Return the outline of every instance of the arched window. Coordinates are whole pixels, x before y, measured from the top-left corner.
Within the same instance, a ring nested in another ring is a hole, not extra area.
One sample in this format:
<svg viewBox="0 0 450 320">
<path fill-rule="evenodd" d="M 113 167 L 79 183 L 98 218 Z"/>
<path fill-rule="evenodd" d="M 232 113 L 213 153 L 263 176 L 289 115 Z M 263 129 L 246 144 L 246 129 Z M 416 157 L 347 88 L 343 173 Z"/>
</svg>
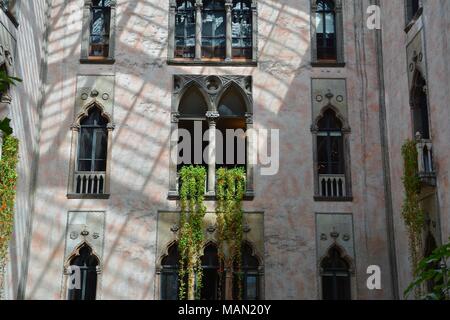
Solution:
<svg viewBox="0 0 450 320">
<path fill-rule="evenodd" d="M 343 144 L 342 127 L 341 121 L 337 118 L 335 113 L 332 109 L 328 109 L 324 114 L 322 118 L 318 123 L 318 127 L 319 131 L 317 135 L 318 163 L 318 168 L 319 174 L 344 174 Z"/>
<path fill-rule="evenodd" d="M 209 142 L 203 140 L 203 136 L 208 128 L 208 124 L 206 116 L 208 109 L 207 104 L 204 97 L 198 88 L 194 85 L 186 91 L 182 97 L 178 107 L 179 113 L 178 134 L 179 132 L 178 147 L 178 171 L 185 165 L 203 165 L 207 171 L 208 165 L 206 159 L 204 159 L 203 152 L 208 145 Z"/>
<path fill-rule="evenodd" d="M 202 58 L 225 58 L 226 36 L 226 18 L 224 0 L 206 0 L 203 2 L 202 21 Z"/>
<path fill-rule="evenodd" d="M 322 288 L 322 295 L 324 300 L 351 300 L 350 270 L 348 263 L 341 257 L 340 251 L 335 245 L 328 251 L 328 255 L 323 260 L 321 264 Z"/>
<path fill-rule="evenodd" d="M 179 261 L 180 258 L 177 244 L 173 244 L 168 251 L 168 255 L 162 260 L 161 267 L 161 300 L 178 300 L 178 283 Z"/>
<path fill-rule="evenodd" d="M 330 0 L 317 0 L 316 21 L 316 32 L 317 54 L 317 60 L 337 60 L 337 52 L 336 29 L 336 18 L 335 5 L 334 1 Z"/>
<path fill-rule="evenodd" d="M 416 71 L 414 77 L 414 81 L 412 90 L 411 103 L 413 116 L 414 134 L 420 133 L 422 139 L 430 139 L 429 120 L 428 111 L 428 107 L 427 86 L 426 81 L 423 77 L 420 72 Z"/>
<path fill-rule="evenodd" d="M 194 58 L 195 54 L 195 37 L 196 19 L 195 0 L 179 0 L 176 2 L 175 31 L 175 57 L 180 58 Z"/>
<path fill-rule="evenodd" d="M 111 0 L 93 0 L 91 8 L 90 33 L 90 37 L 89 56 L 94 57 L 98 57 L 107 58 L 109 55 L 110 25 L 111 17 Z"/>
<path fill-rule="evenodd" d="M 244 243 L 241 250 L 242 260 L 240 271 L 241 275 L 242 300 L 260 300 L 259 272 L 259 264 L 258 260 L 252 253 L 252 248 L 248 243 Z M 237 300 L 239 297 L 239 293 L 240 287 L 238 282 L 240 277 L 235 273 L 233 279 L 234 283 L 233 290 L 233 299 Z"/>
<path fill-rule="evenodd" d="M 201 293 L 201 300 L 217 300 L 220 298 L 219 293 L 220 288 L 219 281 L 220 277 L 218 272 L 219 268 L 219 259 L 217 246 L 213 244 L 208 244 L 204 250 L 204 254 L 201 259 L 203 273 Z"/>
<path fill-rule="evenodd" d="M 232 47 L 233 52 L 232 54 L 234 58 L 239 58 L 252 59 L 252 19 L 251 0 L 233 0 L 232 15 Z"/>
<path fill-rule="evenodd" d="M 75 279 L 68 291 L 68 300 L 96 300 L 97 280 L 97 268 L 99 265 L 99 260 L 92 252 L 92 248 L 86 243 L 79 248 L 78 254 L 71 259 L 70 264 L 72 273 L 72 277 L 80 277 L 79 282 Z"/>
<path fill-rule="evenodd" d="M 216 161 L 217 167 L 227 167 L 229 168 L 246 165 L 247 155 L 246 137 L 245 133 L 246 129 L 246 121 L 245 117 L 246 109 L 246 105 L 243 97 L 240 91 L 235 86 L 231 86 L 223 95 L 218 105 L 218 110 L 220 117 L 217 123 L 217 129 L 222 135 L 222 139 L 216 139 Z"/>
</svg>

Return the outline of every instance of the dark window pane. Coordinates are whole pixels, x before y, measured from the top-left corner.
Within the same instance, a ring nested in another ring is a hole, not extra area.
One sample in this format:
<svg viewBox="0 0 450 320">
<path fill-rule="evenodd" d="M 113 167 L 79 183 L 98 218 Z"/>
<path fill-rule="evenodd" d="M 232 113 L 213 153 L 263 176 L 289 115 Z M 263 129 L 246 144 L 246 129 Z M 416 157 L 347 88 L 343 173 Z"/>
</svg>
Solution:
<svg viewBox="0 0 450 320">
<path fill-rule="evenodd" d="M 97 280 L 97 267 L 99 264 L 97 257 L 92 254 L 92 249 L 85 243 L 79 250 L 79 254 L 72 259 L 70 263 L 71 266 L 75 266 L 80 268 L 80 288 L 69 289 L 68 294 L 68 300 L 95 300 L 96 296 Z"/>
<path fill-rule="evenodd" d="M 226 24 L 224 3 L 220 1 L 211 0 L 204 2 L 202 17 L 202 56 L 208 58 L 225 58 L 225 52 L 226 38 L 225 40 Z"/>
</svg>

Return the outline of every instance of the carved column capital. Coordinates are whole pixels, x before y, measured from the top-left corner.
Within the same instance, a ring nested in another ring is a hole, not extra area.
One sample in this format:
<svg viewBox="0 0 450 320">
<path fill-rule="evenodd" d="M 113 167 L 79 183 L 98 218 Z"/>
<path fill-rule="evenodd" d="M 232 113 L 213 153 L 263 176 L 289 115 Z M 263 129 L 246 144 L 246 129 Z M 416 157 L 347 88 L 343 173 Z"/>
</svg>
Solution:
<svg viewBox="0 0 450 320">
<path fill-rule="evenodd" d="M 79 132 L 81 128 L 80 124 L 77 123 L 73 123 L 70 127 L 70 128 L 72 131 Z"/>
<path fill-rule="evenodd" d="M 178 112 L 172 112 L 171 115 L 171 122 L 174 123 L 179 123 L 179 121 L 180 113 Z"/>
<path fill-rule="evenodd" d="M 253 114 L 251 113 L 246 113 L 245 116 L 246 120 L 246 124 L 253 124 Z"/>
<path fill-rule="evenodd" d="M 108 123 L 107 126 L 107 130 L 109 131 L 113 131 L 115 128 L 115 124 L 113 123 Z"/>
<path fill-rule="evenodd" d="M 206 114 L 206 119 L 207 117 L 208 121 L 213 122 L 215 123 L 220 116 L 220 114 L 216 111 L 207 111 Z"/>
</svg>

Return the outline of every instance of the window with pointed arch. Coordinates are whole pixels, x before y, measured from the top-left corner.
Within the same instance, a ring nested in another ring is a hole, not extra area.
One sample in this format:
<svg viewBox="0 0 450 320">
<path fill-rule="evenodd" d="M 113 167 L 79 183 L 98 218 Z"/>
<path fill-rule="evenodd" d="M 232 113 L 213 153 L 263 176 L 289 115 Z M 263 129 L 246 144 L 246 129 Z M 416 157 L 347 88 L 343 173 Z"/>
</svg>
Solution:
<svg viewBox="0 0 450 320">
<path fill-rule="evenodd" d="M 68 291 L 68 300 L 96 300 L 97 288 L 97 280 L 98 268 L 100 264 L 98 258 L 94 255 L 91 247 L 86 242 L 78 249 L 78 253 L 72 257 L 69 264 L 71 272 L 70 276 L 71 282 Z"/>
<path fill-rule="evenodd" d="M 342 12 L 342 0 L 313 0 L 312 5 L 313 11 L 311 15 L 313 32 L 312 37 L 313 51 L 312 63 L 329 64 L 344 64 L 343 53 L 343 25 L 342 21 L 343 17 Z"/>
<path fill-rule="evenodd" d="M 80 197 L 87 198 L 91 197 L 96 198 L 105 198 L 109 197 L 109 167 L 108 163 L 110 160 L 111 136 L 113 127 L 109 120 L 103 113 L 101 108 L 94 104 L 87 110 L 87 114 L 83 114 L 78 123 L 72 127 L 74 136 L 72 148 L 71 167 L 71 176 L 69 179 L 69 198 L 75 198 Z"/>
<path fill-rule="evenodd" d="M 420 134 L 421 139 L 430 139 L 429 113 L 428 102 L 427 89 L 427 85 L 426 81 L 420 72 L 416 70 L 413 77 L 413 87 L 411 91 L 411 105 L 412 109 L 413 121 L 414 134 L 416 135 Z"/>
<path fill-rule="evenodd" d="M 235 265 L 235 272 L 233 276 L 233 299 L 238 300 L 240 295 L 242 298 L 242 300 L 261 300 L 260 285 L 260 280 L 259 263 L 258 258 L 253 255 L 253 251 L 251 245 L 246 242 L 244 242 L 242 246 L 241 253 L 242 256 L 241 261 L 241 266 L 237 272 L 239 266 Z M 241 289 L 241 295 L 238 293 Z M 239 281 L 241 282 L 239 285 Z"/>
<path fill-rule="evenodd" d="M 342 122 L 337 115 L 335 110 L 330 107 L 325 110 L 320 118 L 317 122 L 316 134 L 316 154 L 315 159 L 318 178 L 317 196 L 329 199 L 347 198 L 350 194 L 348 182 L 350 180 L 346 169 L 345 152 L 345 140 Z"/>
<path fill-rule="evenodd" d="M 351 300 L 351 278 L 350 267 L 347 261 L 341 257 L 341 250 L 336 246 L 332 246 L 329 250 L 326 257 L 322 261 L 320 267 L 321 267 L 322 289 L 322 296 L 323 300 Z"/>
<path fill-rule="evenodd" d="M 215 244 L 212 243 L 205 245 L 204 254 L 201 258 L 202 270 L 203 275 L 202 282 L 202 287 L 200 291 L 200 300 L 219 300 L 221 296 L 220 291 L 222 287 L 219 281 L 219 259 L 217 247 Z M 179 296 L 178 290 L 179 286 L 178 276 L 180 255 L 179 257 L 178 246 L 176 243 L 169 246 L 168 255 L 164 257 L 161 263 L 161 291 L 160 295 L 162 300 L 178 300 Z"/>
</svg>

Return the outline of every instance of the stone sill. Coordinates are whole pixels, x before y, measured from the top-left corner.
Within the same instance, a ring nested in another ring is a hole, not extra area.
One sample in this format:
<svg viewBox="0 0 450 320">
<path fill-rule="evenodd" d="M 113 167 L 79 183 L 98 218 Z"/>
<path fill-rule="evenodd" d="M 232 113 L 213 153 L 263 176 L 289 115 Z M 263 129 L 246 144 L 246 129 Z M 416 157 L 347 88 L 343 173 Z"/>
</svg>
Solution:
<svg viewBox="0 0 450 320">
<path fill-rule="evenodd" d="M 352 196 L 342 197 L 328 197 L 318 196 L 314 196 L 314 200 L 318 202 L 353 202 L 353 198 Z"/>
<path fill-rule="evenodd" d="M 100 59 L 85 58 L 81 58 L 80 61 L 81 64 L 107 64 L 111 65 L 115 63 L 115 59 L 108 58 Z"/>
<path fill-rule="evenodd" d="M 228 61 L 222 60 L 218 61 L 204 60 L 194 60 L 174 59 L 170 59 L 166 61 L 168 65 L 179 65 L 202 66 L 246 66 L 253 67 L 258 65 L 257 61 L 248 60 L 242 61 L 232 61 L 234 60 Z"/>
<path fill-rule="evenodd" d="M 345 62 L 322 62 L 318 61 L 316 62 L 312 62 L 311 65 L 312 67 L 319 68 L 343 68 L 347 65 L 346 64 Z"/>
<path fill-rule="evenodd" d="M 108 199 L 110 198 L 110 194 L 72 194 L 71 193 L 67 194 L 67 196 L 68 199 L 98 199 L 103 200 Z"/>
<path fill-rule="evenodd" d="M 177 193 L 179 192 L 170 191 L 168 195 L 168 200 L 180 200 L 180 195 Z M 244 196 L 243 200 L 246 201 L 253 201 L 255 197 L 255 196 L 254 192 L 248 191 Z M 214 201 L 218 200 L 216 195 L 214 194 L 205 194 L 205 201 Z"/>
</svg>

